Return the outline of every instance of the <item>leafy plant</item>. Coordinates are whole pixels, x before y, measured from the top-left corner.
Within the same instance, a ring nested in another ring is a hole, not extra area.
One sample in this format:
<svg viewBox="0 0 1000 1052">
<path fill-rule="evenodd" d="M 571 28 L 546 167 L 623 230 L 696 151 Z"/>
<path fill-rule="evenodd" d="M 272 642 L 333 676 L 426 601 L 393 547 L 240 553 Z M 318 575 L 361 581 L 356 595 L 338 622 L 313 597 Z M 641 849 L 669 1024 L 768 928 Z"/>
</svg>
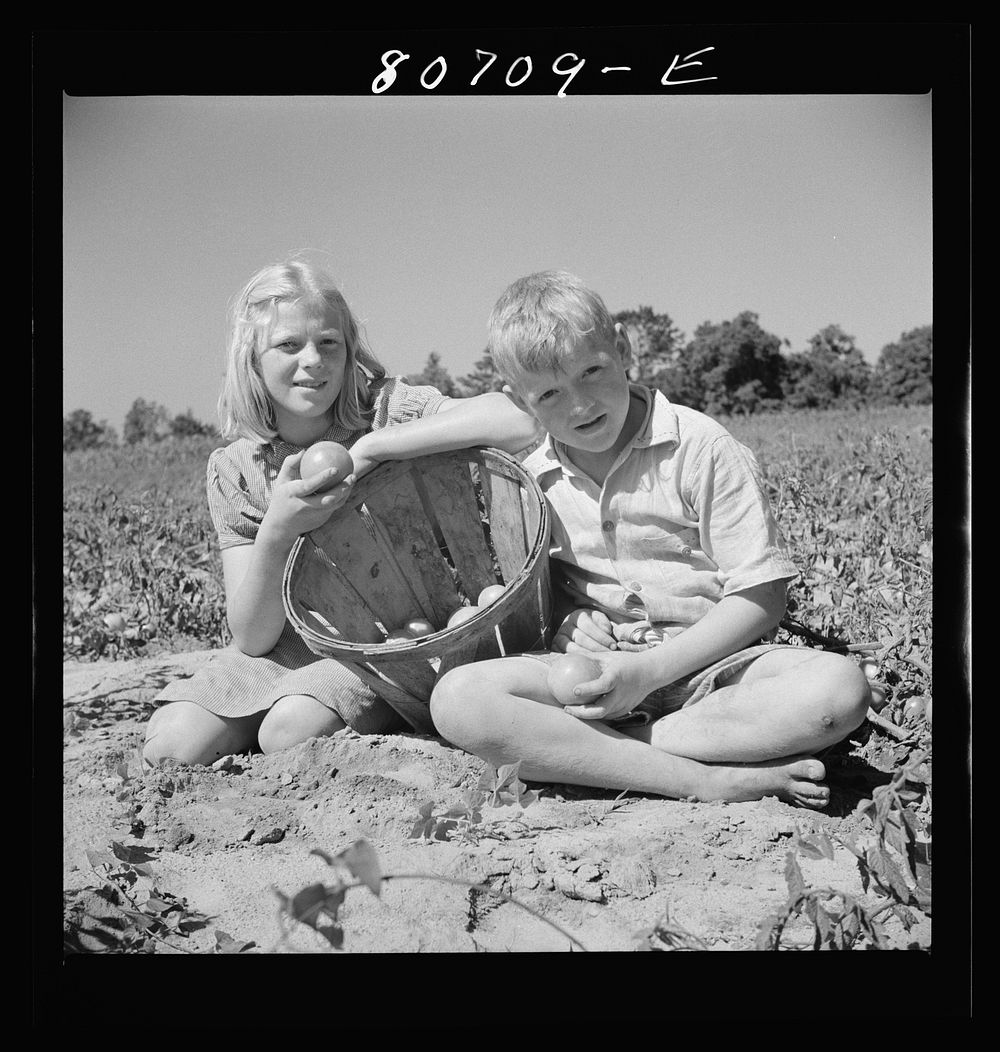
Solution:
<svg viewBox="0 0 1000 1052">
<path fill-rule="evenodd" d="M 64 953 L 107 952 L 148 953 L 169 951 L 191 953 L 200 952 L 185 945 L 191 934 L 208 926 L 212 918 L 190 907 L 186 900 L 162 888 L 159 876 L 151 864 L 152 852 L 143 847 L 131 847 L 113 840 L 108 850 L 87 850 L 88 861 L 99 882 L 97 888 L 75 893 L 67 903 L 64 915 Z M 219 929 L 212 952 L 231 953 L 253 949 L 254 943 L 236 940 Z"/>
<path fill-rule="evenodd" d="M 468 844 L 476 844 L 483 836 L 506 835 L 501 827 L 511 819 L 498 819 L 483 823 L 482 807 L 498 808 L 507 806 L 528 807 L 537 800 L 537 792 L 529 790 L 518 776 L 520 766 L 520 761 L 483 772 L 476 787 L 463 793 L 461 802 L 438 812 L 434 801 L 428 801 L 420 806 L 418 816 L 409 835 L 411 839 L 453 840 Z"/>
<path fill-rule="evenodd" d="M 396 880 L 427 880 L 465 887 L 478 893 L 492 895 L 523 910 L 566 937 L 572 945 L 581 950 L 586 949 L 577 939 L 554 922 L 520 901 L 485 884 L 428 873 L 383 874 L 376 852 L 366 840 L 361 839 L 331 856 L 316 848 L 311 853 L 323 858 L 335 872 L 333 883 L 316 882 L 290 897 L 278 889 L 272 889 L 279 900 L 279 918 L 306 925 L 325 938 L 333 949 L 343 949 L 344 931 L 339 914 L 347 891 L 357 887 L 366 887 L 378 898 L 383 883 Z M 281 939 L 287 939 L 290 929 L 284 928 Z"/>
</svg>

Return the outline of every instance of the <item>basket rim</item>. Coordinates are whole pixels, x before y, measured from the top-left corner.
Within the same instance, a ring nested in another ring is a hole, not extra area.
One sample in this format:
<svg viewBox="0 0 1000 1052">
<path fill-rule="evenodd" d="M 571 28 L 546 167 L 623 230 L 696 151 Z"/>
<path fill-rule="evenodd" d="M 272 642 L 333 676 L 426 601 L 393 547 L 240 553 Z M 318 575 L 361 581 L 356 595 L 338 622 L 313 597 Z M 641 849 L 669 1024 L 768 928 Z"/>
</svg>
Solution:
<svg viewBox="0 0 1000 1052">
<path fill-rule="evenodd" d="M 283 575 L 282 594 L 286 615 L 297 633 L 316 654 L 356 662 L 375 661 L 394 662 L 439 657 L 470 641 L 469 637 L 478 640 L 497 627 L 514 608 L 520 589 L 534 574 L 536 564 L 547 552 L 550 516 L 546 500 L 537 481 L 516 458 L 502 450 L 487 446 L 473 446 L 405 459 L 384 462 L 363 477 L 356 485 L 349 500 L 339 507 L 323 525 L 363 504 L 366 497 L 399 473 L 412 470 L 425 460 L 459 459 L 484 463 L 489 458 L 512 470 L 515 478 L 533 494 L 539 511 L 537 527 L 522 568 L 514 579 L 506 584 L 504 595 L 458 625 L 419 638 L 368 643 L 334 640 L 312 628 L 301 619 L 294 607 L 291 592 L 291 579 L 300 553 L 311 535 L 307 533 L 297 538 L 287 558 Z"/>
</svg>

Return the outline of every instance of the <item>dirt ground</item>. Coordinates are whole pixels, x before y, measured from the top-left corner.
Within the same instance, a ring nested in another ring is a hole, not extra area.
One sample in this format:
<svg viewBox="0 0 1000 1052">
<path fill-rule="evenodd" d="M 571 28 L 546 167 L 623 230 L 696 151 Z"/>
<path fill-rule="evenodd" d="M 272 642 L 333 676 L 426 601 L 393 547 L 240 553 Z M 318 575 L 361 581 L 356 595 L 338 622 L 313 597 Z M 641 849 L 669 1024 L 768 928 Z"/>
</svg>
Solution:
<svg viewBox="0 0 1000 1052">
<path fill-rule="evenodd" d="M 302 744 L 279 754 L 229 756 L 210 769 L 171 764 L 142 774 L 135 760 L 153 697 L 168 680 L 191 674 L 210 652 L 194 652 L 132 661 L 64 664 L 64 924 L 77 950 L 119 950 L 106 901 L 96 894 L 107 878 L 99 860 L 114 851 L 140 862 L 144 877 L 133 889 L 207 918 L 203 924 L 154 942 L 154 952 L 333 953 L 328 937 L 279 913 L 280 898 L 335 878 L 326 859 L 362 839 L 371 844 L 383 875 L 394 875 L 377 897 L 364 887 L 349 889 L 339 915 L 343 951 L 355 953 L 620 951 L 675 948 L 753 950 L 761 922 L 786 901 L 785 860 L 797 833 L 852 834 L 864 845 L 868 827 L 852 812 L 885 774 L 854 760 L 845 746 L 826 757 L 833 796 L 828 812 L 805 811 L 771 798 L 749 803 L 693 803 L 561 785 L 530 785 L 540 796 L 528 806 L 484 807 L 476 843 L 410 837 L 422 805 L 433 802 L 439 814 L 477 784 L 487 765 L 434 737 L 413 735 L 362 736 L 351 732 Z M 864 893 L 854 857 L 838 844 L 831 859 L 798 857 L 806 885 L 836 888 L 872 905 L 879 900 Z M 908 932 L 895 917 L 885 923 L 891 947 L 930 949 L 930 919 L 922 915 Z M 783 948 L 810 948 L 813 926 L 795 921 L 784 933 Z M 470 883 L 485 885 L 516 901 L 469 888 Z"/>
</svg>

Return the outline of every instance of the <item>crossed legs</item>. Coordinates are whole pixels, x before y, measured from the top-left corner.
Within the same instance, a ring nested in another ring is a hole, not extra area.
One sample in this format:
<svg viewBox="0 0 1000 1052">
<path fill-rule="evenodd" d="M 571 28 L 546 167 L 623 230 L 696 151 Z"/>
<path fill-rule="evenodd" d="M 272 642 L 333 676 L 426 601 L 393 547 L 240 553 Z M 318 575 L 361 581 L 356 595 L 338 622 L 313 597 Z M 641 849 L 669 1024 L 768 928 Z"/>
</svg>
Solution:
<svg viewBox="0 0 1000 1052">
<path fill-rule="evenodd" d="M 700 702 L 642 727 L 618 731 L 611 724 L 582 720 L 562 710 L 546 689 L 546 665 L 529 657 L 511 657 L 459 667 L 442 676 L 431 697 L 431 713 L 438 731 L 448 741 L 497 765 L 521 761 L 521 776 L 534 781 L 554 781 L 709 800 L 748 800 L 773 795 L 805 807 L 825 807 L 829 797 L 824 766 L 813 754 L 845 737 L 863 721 L 871 695 L 864 676 L 850 660 L 817 651 L 780 650 L 762 656 Z"/>
</svg>

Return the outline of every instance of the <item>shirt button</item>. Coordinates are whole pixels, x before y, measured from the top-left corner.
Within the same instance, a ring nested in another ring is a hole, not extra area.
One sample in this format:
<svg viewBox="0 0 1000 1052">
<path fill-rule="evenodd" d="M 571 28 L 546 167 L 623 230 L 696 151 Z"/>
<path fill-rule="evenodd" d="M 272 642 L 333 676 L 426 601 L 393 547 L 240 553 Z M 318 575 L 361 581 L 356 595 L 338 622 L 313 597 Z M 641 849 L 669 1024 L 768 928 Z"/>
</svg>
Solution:
<svg viewBox="0 0 1000 1052">
<path fill-rule="evenodd" d="M 637 582 L 632 582 L 628 585 L 633 592 L 642 592 L 642 586 Z"/>
<path fill-rule="evenodd" d="M 602 529 L 606 532 L 611 532 L 614 528 L 614 523 L 610 520 L 605 520 L 602 524 Z"/>
<path fill-rule="evenodd" d="M 690 555 L 692 552 L 692 547 L 685 545 L 681 550 L 683 555 Z"/>
</svg>

